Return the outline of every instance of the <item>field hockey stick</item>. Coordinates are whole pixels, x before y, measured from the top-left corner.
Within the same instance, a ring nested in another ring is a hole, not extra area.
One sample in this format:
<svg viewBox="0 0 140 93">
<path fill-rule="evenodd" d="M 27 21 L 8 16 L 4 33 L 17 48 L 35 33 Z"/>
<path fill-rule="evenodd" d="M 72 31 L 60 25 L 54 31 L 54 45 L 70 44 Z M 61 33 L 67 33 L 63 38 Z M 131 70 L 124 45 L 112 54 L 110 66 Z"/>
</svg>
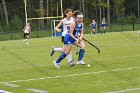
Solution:
<svg viewBox="0 0 140 93">
<path fill-rule="evenodd" d="M 100 49 L 96 46 L 84 38 L 82 38 L 82 39 L 92 46 L 98 50 L 98 53 L 100 53 Z"/>
<path fill-rule="evenodd" d="M 75 53 L 77 56 L 78 52 L 78 46 L 76 46 L 76 51 Z"/>
<path fill-rule="evenodd" d="M 76 50 L 75 54 L 77 55 L 79 51 L 78 50 L 78 46 L 77 47 L 76 45 Z M 80 41 L 78 41 L 78 45 L 80 44 Z"/>
</svg>

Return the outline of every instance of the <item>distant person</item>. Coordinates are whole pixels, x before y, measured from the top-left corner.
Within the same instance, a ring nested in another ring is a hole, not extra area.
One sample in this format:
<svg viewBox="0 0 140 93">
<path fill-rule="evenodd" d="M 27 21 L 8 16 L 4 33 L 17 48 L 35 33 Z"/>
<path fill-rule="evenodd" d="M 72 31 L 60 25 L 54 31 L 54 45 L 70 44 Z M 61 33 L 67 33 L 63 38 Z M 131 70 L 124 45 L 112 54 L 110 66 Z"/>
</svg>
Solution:
<svg viewBox="0 0 140 93">
<path fill-rule="evenodd" d="M 101 36 L 102 34 L 103 32 L 105 35 L 106 31 L 106 22 L 104 17 L 101 23 Z"/>
<path fill-rule="evenodd" d="M 24 36 L 24 43 L 27 45 L 29 45 L 29 41 L 30 37 L 29 34 L 31 31 L 30 23 L 27 23 L 23 30 Z"/>
<path fill-rule="evenodd" d="M 92 20 L 92 23 L 90 25 L 92 28 L 92 32 L 90 33 L 96 35 L 96 24 L 95 20 Z"/>
</svg>

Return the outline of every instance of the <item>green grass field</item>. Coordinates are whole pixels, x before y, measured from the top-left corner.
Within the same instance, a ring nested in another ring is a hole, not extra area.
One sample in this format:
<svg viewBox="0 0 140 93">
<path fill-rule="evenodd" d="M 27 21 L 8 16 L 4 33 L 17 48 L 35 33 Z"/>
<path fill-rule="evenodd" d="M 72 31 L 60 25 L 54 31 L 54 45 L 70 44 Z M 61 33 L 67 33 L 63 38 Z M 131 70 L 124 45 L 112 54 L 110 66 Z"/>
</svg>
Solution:
<svg viewBox="0 0 140 93">
<path fill-rule="evenodd" d="M 67 60 L 65 59 L 61 61 L 61 68 L 56 70 L 51 62 L 56 59 L 61 53 L 55 53 L 51 58 L 49 54 L 50 52 L 51 46 L 61 47 L 62 45 L 60 37 L 53 37 L 30 39 L 30 45 L 28 46 L 24 45 L 22 40 L 2 41 L 0 43 L 0 90 L 8 91 L 14 93 L 140 93 L 140 38 L 136 31 L 130 31 L 128 32 L 114 32 L 101 35 L 99 33 L 96 37 L 90 34 L 83 35 L 85 38 L 100 48 L 101 54 L 97 53 L 97 50 L 87 43 L 85 48 L 86 52 L 83 60 L 87 63 L 91 65 L 91 67 L 87 67 L 86 65 L 76 65 L 72 67 L 67 67 Z M 74 60 L 76 61 L 78 57 L 75 53 L 76 47 L 73 47 L 72 51 Z"/>
</svg>

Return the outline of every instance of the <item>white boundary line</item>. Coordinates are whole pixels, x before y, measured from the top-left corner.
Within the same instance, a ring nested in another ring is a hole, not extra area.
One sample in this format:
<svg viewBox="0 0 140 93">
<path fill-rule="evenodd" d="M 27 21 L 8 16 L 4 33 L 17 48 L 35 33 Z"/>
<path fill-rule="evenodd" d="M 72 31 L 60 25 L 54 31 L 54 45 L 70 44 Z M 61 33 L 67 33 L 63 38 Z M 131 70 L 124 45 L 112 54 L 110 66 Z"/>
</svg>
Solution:
<svg viewBox="0 0 140 93">
<path fill-rule="evenodd" d="M 30 91 L 32 92 L 41 93 L 48 93 L 48 91 L 41 90 L 32 88 L 28 88 L 30 89 L 25 89 Z"/>
<path fill-rule="evenodd" d="M 140 90 L 140 88 L 131 88 L 133 89 L 127 89 L 118 91 L 108 92 L 105 93 L 121 93 L 125 92 L 134 91 Z"/>
<path fill-rule="evenodd" d="M 74 74 L 65 75 L 59 76 L 46 77 L 42 78 L 26 79 L 24 80 L 17 80 L 5 82 L 0 82 L 0 84 L 11 83 L 25 82 L 32 81 L 43 80 L 48 79 L 59 78 L 68 77 L 72 77 L 76 76 L 85 75 L 98 74 L 102 73 L 111 72 L 123 71 L 135 69 L 139 69 L 140 67 L 130 67 L 132 68 L 127 68 L 117 69 L 105 71 L 91 72 L 86 73 Z"/>
<path fill-rule="evenodd" d="M 19 85 L 12 84 L 8 83 L 3 83 L 3 85 L 11 87 L 19 87 Z"/>
<path fill-rule="evenodd" d="M 4 90 L 0 90 L 0 93 L 11 93 L 13 92 L 9 92 Z"/>
</svg>

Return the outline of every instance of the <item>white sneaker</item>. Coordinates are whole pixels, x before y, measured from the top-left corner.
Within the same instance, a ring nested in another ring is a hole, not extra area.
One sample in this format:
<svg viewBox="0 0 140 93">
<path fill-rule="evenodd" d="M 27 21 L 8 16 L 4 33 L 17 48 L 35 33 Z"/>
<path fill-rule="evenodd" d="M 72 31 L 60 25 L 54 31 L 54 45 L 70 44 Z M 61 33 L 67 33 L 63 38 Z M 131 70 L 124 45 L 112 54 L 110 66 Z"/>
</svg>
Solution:
<svg viewBox="0 0 140 93">
<path fill-rule="evenodd" d="M 57 61 L 53 61 L 53 63 L 55 67 L 56 68 L 60 68 L 59 64 L 60 65 L 61 64 L 57 63 L 55 62 Z"/>
<path fill-rule="evenodd" d="M 68 61 L 68 66 L 74 66 L 75 64 L 73 60 L 69 62 Z"/>
<path fill-rule="evenodd" d="M 23 41 L 24 45 L 26 43 L 26 39 L 24 39 Z"/>
<path fill-rule="evenodd" d="M 85 65 L 86 63 L 81 60 L 82 61 L 79 61 L 75 64 L 78 64 Z"/>
</svg>

